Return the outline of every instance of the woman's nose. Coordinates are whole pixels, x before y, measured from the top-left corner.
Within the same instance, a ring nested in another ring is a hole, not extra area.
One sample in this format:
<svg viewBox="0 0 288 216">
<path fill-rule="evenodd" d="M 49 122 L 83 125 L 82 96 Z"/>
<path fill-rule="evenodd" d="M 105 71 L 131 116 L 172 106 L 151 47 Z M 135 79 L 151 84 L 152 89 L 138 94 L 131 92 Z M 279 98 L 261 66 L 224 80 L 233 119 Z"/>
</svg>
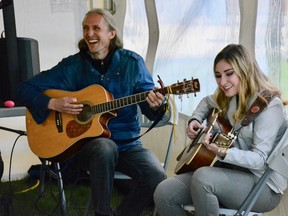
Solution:
<svg viewBox="0 0 288 216">
<path fill-rule="evenodd" d="M 220 85 L 223 86 L 224 86 L 227 82 L 226 78 L 222 77 L 221 77 L 220 81 Z"/>
</svg>

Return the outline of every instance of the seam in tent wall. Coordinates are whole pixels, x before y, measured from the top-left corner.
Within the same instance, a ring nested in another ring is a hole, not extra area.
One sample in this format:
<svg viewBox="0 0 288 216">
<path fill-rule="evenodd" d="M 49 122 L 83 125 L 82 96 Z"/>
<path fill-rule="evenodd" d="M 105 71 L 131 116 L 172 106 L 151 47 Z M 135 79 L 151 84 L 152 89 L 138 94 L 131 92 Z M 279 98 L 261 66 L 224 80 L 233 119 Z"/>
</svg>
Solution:
<svg viewBox="0 0 288 216">
<path fill-rule="evenodd" d="M 146 63 L 147 67 L 151 74 L 153 74 L 153 68 L 156 54 L 158 45 L 159 37 L 159 26 L 158 22 L 157 13 L 156 7 L 155 0 L 145 0 L 145 4 L 147 17 L 148 23 L 149 37 L 147 54 L 146 55 Z"/>
<path fill-rule="evenodd" d="M 255 32 L 256 26 L 257 12 L 258 0 L 252 0 L 254 1 L 248 0 L 239 0 L 240 16 L 240 24 L 239 39 L 239 43 L 242 44 L 249 49 L 253 53 L 255 53 Z"/>
</svg>

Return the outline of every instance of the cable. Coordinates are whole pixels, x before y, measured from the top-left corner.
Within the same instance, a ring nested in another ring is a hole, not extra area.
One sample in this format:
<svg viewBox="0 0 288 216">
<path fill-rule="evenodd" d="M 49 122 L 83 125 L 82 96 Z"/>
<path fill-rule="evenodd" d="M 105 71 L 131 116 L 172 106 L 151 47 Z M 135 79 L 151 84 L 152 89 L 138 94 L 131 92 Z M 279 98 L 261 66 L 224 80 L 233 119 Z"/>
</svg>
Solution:
<svg viewBox="0 0 288 216">
<path fill-rule="evenodd" d="M 22 191 L 15 192 L 15 194 L 26 193 L 27 192 L 35 189 L 39 186 L 40 182 L 37 178 L 36 184 L 32 186 L 29 188 L 21 190 Z"/>
<path fill-rule="evenodd" d="M 18 140 L 21 136 L 24 136 L 24 134 L 20 134 L 15 140 L 13 144 L 10 156 L 9 164 L 8 185 L 8 195 L 6 196 L 2 199 L 4 207 L 4 216 L 8 216 L 10 215 L 10 211 L 12 206 L 12 192 L 11 177 L 12 161 L 14 149 Z"/>
</svg>

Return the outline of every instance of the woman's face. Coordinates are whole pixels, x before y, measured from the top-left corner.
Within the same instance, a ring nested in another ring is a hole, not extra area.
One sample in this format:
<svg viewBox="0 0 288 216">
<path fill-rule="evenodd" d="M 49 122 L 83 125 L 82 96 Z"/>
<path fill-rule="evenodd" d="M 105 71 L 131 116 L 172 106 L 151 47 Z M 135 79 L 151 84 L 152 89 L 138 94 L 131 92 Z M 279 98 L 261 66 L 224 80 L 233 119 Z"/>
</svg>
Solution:
<svg viewBox="0 0 288 216">
<path fill-rule="evenodd" d="M 236 73 L 235 72 L 232 66 L 228 62 L 224 60 L 221 60 L 216 64 L 215 69 L 215 77 L 217 84 L 222 91 L 224 92 L 227 97 L 232 97 L 238 94 L 239 90 L 240 83 L 240 79 Z"/>
</svg>

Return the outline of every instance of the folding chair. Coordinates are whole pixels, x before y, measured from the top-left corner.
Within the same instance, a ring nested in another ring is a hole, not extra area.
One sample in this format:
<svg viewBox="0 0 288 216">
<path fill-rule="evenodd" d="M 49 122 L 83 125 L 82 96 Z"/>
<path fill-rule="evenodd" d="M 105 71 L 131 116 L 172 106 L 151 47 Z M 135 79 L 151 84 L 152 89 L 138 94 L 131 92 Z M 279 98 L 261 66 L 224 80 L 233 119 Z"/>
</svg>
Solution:
<svg viewBox="0 0 288 216">
<path fill-rule="evenodd" d="M 44 195 L 45 181 L 45 176 L 47 172 L 52 178 L 53 178 L 57 180 L 58 188 L 60 196 L 60 204 L 61 214 L 64 216 L 66 215 L 66 200 L 64 188 L 62 175 L 59 162 L 54 163 L 54 169 L 50 168 L 48 165 L 49 162 L 47 160 L 40 158 L 41 164 L 40 175 L 39 179 L 40 183 L 40 196 L 42 196 Z"/>
<path fill-rule="evenodd" d="M 236 214 L 237 210 L 232 209 L 220 208 L 219 211 L 219 215 L 228 216 L 234 216 Z M 186 205 L 182 207 L 187 211 L 192 213 L 195 212 L 195 209 L 193 205 L 192 204 L 190 205 Z M 248 216 L 261 216 L 264 214 L 260 213 L 250 212 L 249 211 Z"/>
<path fill-rule="evenodd" d="M 273 172 L 277 172 L 288 179 L 288 131 L 287 128 L 284 134 L 279 142 L 267 160 L 268 167 L 264 173 L 253 188 L 247 197 L 238 210 L 229 209 L 221 208 L 219 213 L 222 215 L 248 216 L 263 215 L 262 213 L 250 212 L 261 193 L 263 188 L 266 184 L 273 173 Z M 190 212 L 194 212 L 196 210 L 192 204 L 183 206 L 184 209 Z"/>
</svg>

